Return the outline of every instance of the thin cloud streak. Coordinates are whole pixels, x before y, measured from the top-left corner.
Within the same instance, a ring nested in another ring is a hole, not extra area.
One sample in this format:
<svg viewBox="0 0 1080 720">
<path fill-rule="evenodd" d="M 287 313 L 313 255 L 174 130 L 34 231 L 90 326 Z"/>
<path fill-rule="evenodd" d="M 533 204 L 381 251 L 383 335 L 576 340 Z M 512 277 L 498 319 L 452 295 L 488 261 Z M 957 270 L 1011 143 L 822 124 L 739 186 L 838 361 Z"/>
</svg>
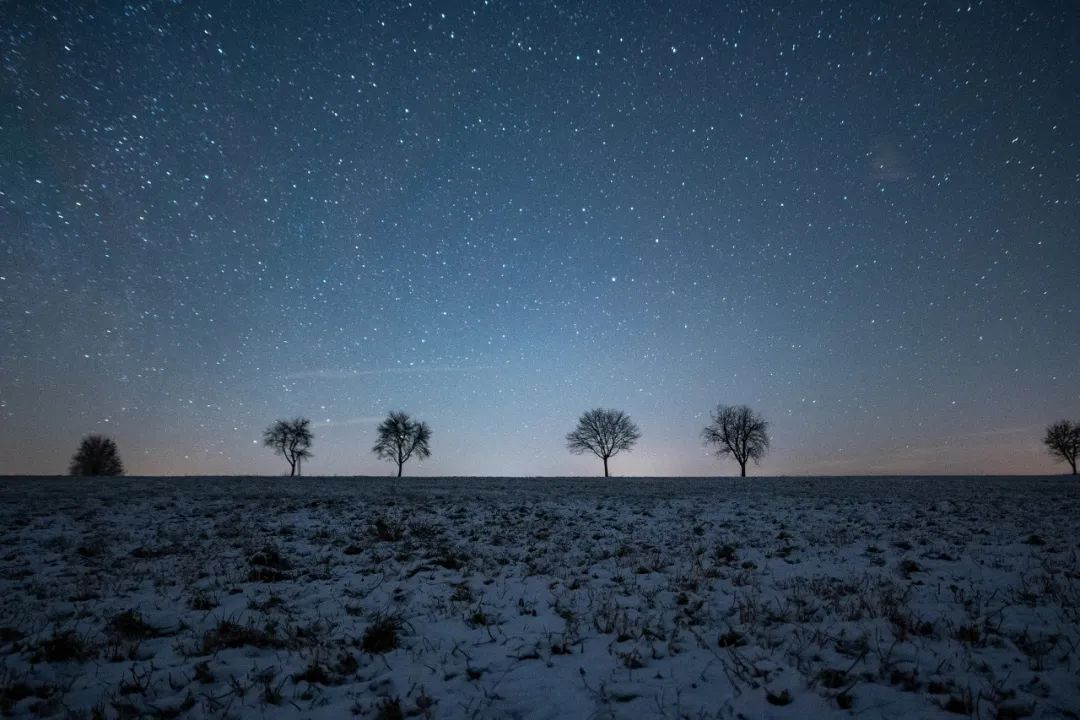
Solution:
<svg viewBox="0 0 1080 720">
<path fill-rule="evenodd" d="M 366 416 L 364 417 L 356 417 L 339 420 L 328 420 L 320 422 L 312 422 L 312 428 L 323 428 L 344 427 L 378 423 L 383 420 L 385 416 Z"/>
<path fill-rule="evenodd" d="M 360 377 L 384 374 L 416 374 L 439 373 L 464 373 L 494 370 L 495 366 L 466 366 L 462 367 L 444 366 L 415 366 L 411 367 L 398 367 L 371 369 L 330 368 L 298 371 L 283 376 L 288 380 L 313 379 L 338 380 L 345 380 Z"/>
<path fill-rule="evenodd" d="M 1017 427 L 966 433 L 957 437 L 966 438 L 991 437 L 1019 435 L 1030 435 L 1036 438 L 1043 429 L 1038 426 L 1029 426 L 1027 427 Z"/>
</svg>

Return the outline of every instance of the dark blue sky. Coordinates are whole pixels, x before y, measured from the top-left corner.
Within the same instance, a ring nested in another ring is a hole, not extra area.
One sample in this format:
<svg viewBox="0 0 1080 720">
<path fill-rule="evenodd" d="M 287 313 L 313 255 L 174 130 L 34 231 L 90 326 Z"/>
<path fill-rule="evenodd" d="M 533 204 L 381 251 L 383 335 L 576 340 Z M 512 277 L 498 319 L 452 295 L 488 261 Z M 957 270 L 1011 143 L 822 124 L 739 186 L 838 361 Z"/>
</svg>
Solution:
<svg viewBox="0 0 1080 720">
<path fill-rule="evenodd" d="M 749 403 L 773 422 L 774 451 L 756 473 L 1053 472 L 1039 439 L 1046 422 L 1080 415 L 1080 116 L 1077 98 L 1080 14 L 1075 3 L 674 3 L 81 3 L 0 3 L 0 472 L 62 472 L 81 435 L 100 431 L 116 437 L 130 473 L 276 473 L 286 467 L 257 441 L 274 418 L 306 414 L 318 425 L 310 473 L 383 473 L 393 469 L 369 455 L 376 423 L 389 409 L 406 409 L 433 426 L 432 459 L 406 470 L 428 474 L 595 474 L 600 461 L 568 455 L 563 438 L 583 409 L 606 405 L 628 411 L 644 432 L 637 449 L 612 461 L 614 474 L 730 474 L 738 468 L 708 457 L 698 435 L 715 403 Z"/>
</svg>

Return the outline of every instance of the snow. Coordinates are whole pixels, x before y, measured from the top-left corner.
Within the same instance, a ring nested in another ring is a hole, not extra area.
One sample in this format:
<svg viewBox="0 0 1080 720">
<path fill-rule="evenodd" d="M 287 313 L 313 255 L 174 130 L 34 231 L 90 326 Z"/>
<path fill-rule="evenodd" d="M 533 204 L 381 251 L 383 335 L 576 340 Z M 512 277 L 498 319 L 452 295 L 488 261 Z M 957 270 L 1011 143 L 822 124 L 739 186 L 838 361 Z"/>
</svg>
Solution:
<svg viewBox="0 0 1080 720">
<path fill-rule="evenodd" d="M 146 478 L 101 479 L 7 478 L 0 483 L 0 711 L 20 717 L 394 717 L 394 708 L 414 717 L 615 718 L 858 717 L 1074 717 L 1080 705 L 1080 591 L 1078 486 L 1067 478 L 949 478 L 806 479 Z"/>
</svg>

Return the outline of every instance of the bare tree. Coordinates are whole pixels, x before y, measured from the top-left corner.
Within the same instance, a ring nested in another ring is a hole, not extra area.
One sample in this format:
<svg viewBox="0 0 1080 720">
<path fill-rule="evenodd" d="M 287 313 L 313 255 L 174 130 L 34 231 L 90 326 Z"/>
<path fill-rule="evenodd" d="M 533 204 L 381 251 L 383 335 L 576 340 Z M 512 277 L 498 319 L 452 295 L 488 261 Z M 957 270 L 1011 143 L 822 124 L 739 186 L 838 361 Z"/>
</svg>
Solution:
<svg viewBox="0 0 1080 720">
<path fill-rule="evenodd" d="M 1059 461 L 1067 462 L 1071 466 L 1072 474 L 1077 475 L 1077 461 L 1080 456 L 1080 423 L 1073 423 L 1063 419 L 1048 426 L 1043 441 L 1052 456 Z"/>
<path fill-rule="evenodd" d="M 609 478 L 608 459 L 623 450 L 630 451 L 632 447 L 641 436 L 640 430 L 623 411 L 598 408 L 587 411 L 579 418 L 577 427 L 566 435 L 568 449 L 574 454 L 592 453 L 603 460 L 604 467 L 604 476 Z"/>
<path fill-rule="evenodd" d="M 282 455 L 290 467 L 290 476 L 296 476 L 300 471 L 302 461 L 313 456 L 310 448 L 313 442 L 313 434 L 310 428 L 310 419 L 298 417 L 292 420 L 279 420 L 275 422 L 264 431 L 263 441 L 265 446 L 272 448 L 277 455 Z"/>
<path fill-rule="evenodd" d="M 396 476 L 401 477 L 403 465 L 414 455 L 421 460 L 431 456 L 429 444 L 431 436 L 430 427 L 424 422 L 412 421 L 409 415 L 402 411 L 390 412 L 377 429 L 377 440 L 371 451 L 378 457 L 396 463 L 398 471 Z"/>
<path fill-rule="evenodd" d="M 704 428 L 702 434 L 706 444 L 715 446 L 717 456 L 731 456 L 739 463 L 742 477 L 746 477 L 746 463 L 752 459 L 756 465 L 767 454 L 770 444 L 768 433 L 769 423 L 745 405 L 735 406 L 727 406 L 720 404 L 712 414 L 712 422 Z"/>
<path fill-rule="evenodd" d="M 113 440 L 107 437 L 98 435 L 91 435 L 83 438 L 69 465 L 69 475 L 74 476 L 119 476 L 124 474 L 124 468 L 119 455 L 117 446 Z"/>
</svg>

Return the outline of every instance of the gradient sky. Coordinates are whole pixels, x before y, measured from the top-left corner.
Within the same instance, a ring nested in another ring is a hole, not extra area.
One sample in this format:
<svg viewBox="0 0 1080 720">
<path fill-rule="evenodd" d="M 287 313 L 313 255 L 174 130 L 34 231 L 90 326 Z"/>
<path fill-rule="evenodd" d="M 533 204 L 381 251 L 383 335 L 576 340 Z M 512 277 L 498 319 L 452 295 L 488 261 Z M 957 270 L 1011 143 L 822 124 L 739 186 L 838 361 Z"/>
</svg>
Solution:
<svg viewBox="0 0 1080 720">
<path fill-rule="evenodd" d="M 281 473 L 287 466 L 258 443 L 262 429 L 279 416 L 309 415 L 317 432 L 309 474 L 383 474 L 394 468 L 370 455 L 376 423 L 389 409 L 405 409 L 433 426 L 432 459 L 405 468 L 413 474 L 596 475 L 600 461 L 567 453 L 564 438 L 580 412 L 596 405 L 626 410 L 644 433 L 633 453 L 612 459 L 614 475 L 737 474 L 707 453 L 698 435 L 715 403 L 748 403 L 772 421 L 773 450 L 756 474 L 1060 473 L 1039 442 L 1048 421 L 1080 417 L 1080 11 L 1076 2 L 1004 3 L 606 3 L 121 3 L 7 1 L 0 11 L 0 473 L 62 473 L 82 434 L 113 435 L 131 474 Z"/>
</svg>

